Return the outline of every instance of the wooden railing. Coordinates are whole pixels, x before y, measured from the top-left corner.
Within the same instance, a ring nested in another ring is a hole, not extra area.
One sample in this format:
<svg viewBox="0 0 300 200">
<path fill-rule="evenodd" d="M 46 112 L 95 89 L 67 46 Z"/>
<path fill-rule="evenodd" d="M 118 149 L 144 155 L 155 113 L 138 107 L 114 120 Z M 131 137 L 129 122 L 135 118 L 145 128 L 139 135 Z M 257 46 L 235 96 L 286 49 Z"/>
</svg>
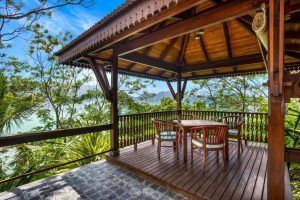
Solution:
<svg viewBox="0 0 300 200">
<path fill-rule="evenodd" d="M 142 113 L 138 114 L 124 115 L 119 116 L 119 146 L 122 148 L 130 145 L 137 144 L 144 141 L 150 140 L 155 138 L 155 131 L 151 120 L 152 118 L 156 118 L 166 120 L 171 120 L 176 119 L 176 111 L 164 111 L 160 112 Z"/>
<path fill-rule="evenodd" d="M 155 138 L 155 131 L 151 119 L 153 118 L 172 121 L 171 120 L 176 119 L 176 111 L 161 111 L 163 112 L 158 112 L 124 115 L 119 116 L 119 144 L 120 148 L 131 145 L 135 145 L 144 141 L 150 140 Z M 267 142 L 267 113 L 251 113 L 229 112 L 198 111 L 197 111 L 182 111 L 182 114 L 195 115 L 198 119 L 219 120 L 224 116 L 231 115 L 243 115 L 245 119 L 245 122 L 242 128 L 244 136 L 247 140 L 262 142 Z M 11 146 L 32 142 L 43 141 L 50 139 L 65 137 L 111 130 L 112 124 L 103 125 L 88 127 L 77 128 L 60 130 L 39 132 L 0 137 L 0 147 Z M 16 177 L 11 177 L 4 180 L 0 180 L 0 184 L 3 183 L 42 172 L 86 159 L 95 156 L 109 152 L 109 150 L 92 155 L 87 155 L 86 157 L 76 160 L 71 161 L 54 166 L 51 166 L 34 172 L 30 172 Z"/>
<path fill-rule="evenodd" d="M 141 142 L 155 138 L 155 131 L 152 124 L 151 119 L 154 118 L 166 120 L 172 120 L 176 119 L 176 111 L 161 111 L 163 112 L 141 113 L 142 114 L 123 115 L 119 116 L 119 144 L 121 148 L 127 146 L 140 143 Z M 230 115 L 241 115 L 245 118 L 245 122 L 242 127 L 242 129 L 245 139 L 252 141 L 263 142 L 267 142 L 267 113 L 253 113 L 231 112 L 226 112 L 204 111 L 192 111 L 188 110 L 186 111 L 182 111 L 182 114 L 189 115 L 194 115 L 199 119 L 214 120 L 216 121 L 221 119 L 222 117 Z"/>
<path fill-rule="evenodd" d="M 267 127 L 268 117 L 267 113 L 249 112 L 229 112 L 207 111 L 191 111 L 187 110 L 189 111 L 182 111 L 183 114 L 188 114 L 193 115 L 200 119 L 212 120 L 217 121 L 221 119 L 222 117 L 232 115 L 241 115 L 244 117 L 245 121 L 243 124 L 242 129 L 243 137 L 247 140 L 252 141 L 263 142 L 267 142 Z"/>
<path fill-rule="evenodd" d="M 86 127 L 75 128 L 69 129 L 56 130 L 50 131 L 36 132 L 6 136 L 0 136 L 0 147 L 8 147 L 22 144 L 35 142 L 44 141 L 51 139 L 60 138 L 71 136 L 75 136 L 85 134 L 97 133 L 101 134 L 101 132 L 111 130 L 112 124 L 108 124 L 106 125 L 101 125 Z M 73 160 L 52 166 L 50 166 L 34 171 L 30 171 L 24 174 L 0 180 L 0 184 L 8 183 L 8 182 L 19 179 L 24 178 L 53 169 L 57 168 L 74 163 L 84 160 L 89 159 L 96 156 L 103 155 L 111 151 L 111 149 L 107 149 L 107 150 L 90 155 L 86 155 L 86 156 L 79 159 Z"/>
</svg>

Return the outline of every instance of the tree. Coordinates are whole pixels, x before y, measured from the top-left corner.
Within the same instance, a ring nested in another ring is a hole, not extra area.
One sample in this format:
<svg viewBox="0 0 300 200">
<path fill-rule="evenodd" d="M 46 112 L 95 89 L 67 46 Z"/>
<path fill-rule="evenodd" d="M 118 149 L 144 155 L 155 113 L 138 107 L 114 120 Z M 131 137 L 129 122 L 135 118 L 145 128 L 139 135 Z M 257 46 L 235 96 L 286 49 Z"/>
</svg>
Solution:
<svg viewBox="0 0 300 200">
<path fill-rule="evenodd" d="M 192 104 L 194 104 L 197 107 L 201 106 L 209 110 L 218 111 L 238 111 L 242 112 L 253 111 L 262 112 L 267 110 L 267 96 L 266 89 L 262 87 L 262 84 L 265 79 L 265 77 L 261 75 L 254 76 L 249 76 L 237 77 L 203 80 L 194 80 L 192 83 L 196 86 L 190 91 L 189 95 L 195 95 L 200 99 Z"/>
<path fill-rule="evenodd" d="M 19 126 L 34 112 L 34 108 L 36 104 L 34 95 L 30 94 L 20 95 L 10 90 L 9 91 L 9 87 L 7 79 L 0 70 L 0 135 L 10 131 L 13 126 Z"/>
<path fill-rule="evenodd" d="M 41 17 L 44 16 L 51 17 L 53 10 L 57 8 L 62 7 L 73 5 L 90 6 L 94 4 L 95 0 L 52 0 L 54 1 L 47 0 L 27 1 L 27 2 L 20 0 L 4 0 L 0 2 L 0 49 L 4 47 L 4 42 L 12 40 L 20 35 L 22 32 L 30 30 Z"/>
</svg>

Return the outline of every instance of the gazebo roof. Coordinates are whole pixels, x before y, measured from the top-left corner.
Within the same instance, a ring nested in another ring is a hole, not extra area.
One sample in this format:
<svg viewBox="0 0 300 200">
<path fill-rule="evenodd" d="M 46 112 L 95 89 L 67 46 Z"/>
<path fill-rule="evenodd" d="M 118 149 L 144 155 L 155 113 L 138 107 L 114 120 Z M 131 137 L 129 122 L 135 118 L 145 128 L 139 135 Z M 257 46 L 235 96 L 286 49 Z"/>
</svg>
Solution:
<svg viewBox="0 0 300 200">
<path fill-rule="evenodd" d="M 184 79 L 206 78 L 264 73 L 265 67 L 262 56 L 262 52 L 256 35 L 252 28 L 252 20 L 262 1 L 256 0 L 244 1 L 243 7 L 239 7 L 239 11 L 234 11 L 235 0 L 223 2 L 219 0 L 183 0 L 179 1 L 167 0 L 158 1 L 154 0 L 127 0 L 125 3 L 58 52 L 60 63 L 76 66 L 89 67 L 88 58 L 92 57 L 100 64 L 105 66 L 109 71 L 114 48 L 119 53 L 119 69 L 122 73 L 159 79 L 174 79 L 177 73 L 181 73 Z M 285 60 L 287 68 L 299 67 L 300 57 L 300 16 L 298 12 L 300 5 L 299 0 L 291 0 L 289 15 L 287 16 L 285 25 L 286 37 L 286 53 Z M 200 30 L 205 32 L 195 39 L 196 32 Z M 210 16 L 215 13 L 212 19 L 204 16 Z"/>
</svg>

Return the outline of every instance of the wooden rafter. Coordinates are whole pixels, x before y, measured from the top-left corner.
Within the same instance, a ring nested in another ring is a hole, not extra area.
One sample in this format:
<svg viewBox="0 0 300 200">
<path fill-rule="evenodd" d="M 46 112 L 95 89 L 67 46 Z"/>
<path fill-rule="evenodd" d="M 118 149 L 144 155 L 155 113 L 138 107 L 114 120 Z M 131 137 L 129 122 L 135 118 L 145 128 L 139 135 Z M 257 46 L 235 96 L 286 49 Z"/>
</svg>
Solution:
<svg viewBox="0 0 300 200">
<path fill-rule="evenodd" d="M 203 28 L 225 22 L 234 18 L 247 14 L 252 11 L 259 9 L 260 5 L 254 0 L 243 1 L 235 0 L 230 2 L 222 4 L 216 7 L 195 15 L 185 20 L 166 27 L 140 38 L 134 40 L 122 45 L 117 47 L 117 51 L 119 55 L 124 55 L 142 48 L 153 45 L 163 40 L 173 38 L 190 33 L 200 28 Z"/>
<path fill-rule="evenodd" d="M 300 53 L 292 51 L 285 51 L 285 55 L 295 58 L 300 60 Z"/>
<path fill-rule="evenodd" d="M 173 47 L 177 40 L 177 38 L 172 38 L 174 39 L 171 39 L 170 43 L 168 45 L 161 54 L 159 58 L 159 59 L 163 59 L 167 56 L 171 49 Z"/>
<path fill-rule="evenodd" d="M 90 58 L 89 56 L 88 61 L 90 65 L 90 66 L 94 72 L 98 82 L 106 99 L 109 100 L 111 100 L 111 90 L 109 84 L 108 79 L 107 77 L 104 69 L 103 66 L 97 64 L 94 58 Z"/>
<path fill-rule="evenodd" d="M 170 51 L 173 46 L 177 40 L 177 38 L 173 38 L 166 48 L 164 50 L 162 53 L 159 58 L 160 60 L 164 60 L 164 59 L 166 56 Z M 150 68 L 148 68 L 144 71 L 147 72 L 148 72 L 152 69 Z M 159 76 L 161 76 L 164 72 L 163 70 L 163 73 L 160 73 Z"/>
<path fill-rule="evenodd" d="M 136 64 L 137 63 L 132 63 L 125 69 L 129 70 L 133 70 L 132 69 Z"/>
<path fill-rule="evenodd" d="M 121 57 L 119 58 L 121 59 L 136 63 L 145 65 L 153 67 L 160 69 L 177 73 L 177 69 L 173 67 L 174 66 L 166 62 L 162 61 L 158 59 L 147 56 L 134 52 L 129 54 L 128 54 Z"/>
<path fill-rule="evenodd" d="M 192 72 L 206 70 L 210 69 L 214 69 L 232 66 L 250 64 L 263 62 L 260 52 L 255 54 L 247 55 L 246 56 L 234 57 L 220 60 L 207 62 L 202 64 L 198 64 L 184 67 L 182 70 L 182 72 L 186 73 L 187 72 Z"/>
<path fill-rule="evenodd" d="M 237 21 L 239 25 L 242 25 L 240 26 L 244 28 L 244 30 L 245 30 L 253 36 L 257 37 L 256 36 L 256 33 L 254 32 L 252 28 L 251 23 L 250 24 L 244 20 L 240 18 L 236 19 L 236 21 Z"/>
<path fill-rule="evenodd" d="M 177 66 L 185 65 L 184 64 L 184 57 L 186 50 L 189 38 L 189 34 L 187 34 L 183 36 L 181 47 L 179 55 L 177 62 Z"/>
<path fill-rule="evenodd" d="M 300 44 L 286 44 L 285 47 L 286 50 L 293 51 L 299 51 L 300 53 Z"/>
<path fill-rule="evenodd" d="M 206 61 L 207 62 L 211 61 L 210 60 L 205 46 L 202 36 L 200 35 L 199 39 L 198 42 L 199 40 L 199 45 L 205 57 Z"/>
<path fill-rule="evenodd" d="M 285 38 L 288 39 L 295 39 L 299 40 L 300 39 L 300 35 L 299 32 L 288 31 L 286 32 L 285 33 Z"/>
<path fill-rule="evenodd" d="M 228 27 L 226 22 L 223 22 L 223 28 L 225 39 L 227 51 L 228 57 L 231 58 L 232 56 L 232 51 L 230 42 L 230 38 L 228 30 Z"/>
</svg>

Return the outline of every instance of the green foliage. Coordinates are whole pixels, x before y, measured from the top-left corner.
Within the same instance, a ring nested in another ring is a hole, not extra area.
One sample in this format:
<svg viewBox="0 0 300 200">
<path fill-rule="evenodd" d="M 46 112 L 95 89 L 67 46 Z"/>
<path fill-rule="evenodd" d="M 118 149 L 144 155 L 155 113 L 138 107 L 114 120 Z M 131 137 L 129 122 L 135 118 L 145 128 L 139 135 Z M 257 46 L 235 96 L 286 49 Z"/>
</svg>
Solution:
<svg viewBox="0 0 300 200">
<path fill-rule="evenodd" d="M 296 100 L 292 100 L 292 101 L 288 106 L 285 119 L 285 123 L 286 143 L 287 147 L 298 148 L 300 147 L 299 141 L 300 137 L 300 105 L 298 101 Z"/>
<path fill-rule="evenodd" d="M 4 131 L 8 132 L 10 131 L 12 126 L 19 126 L 22 122 L 33 114 L 35 105 L 36 105 L 36 99 L 34 95 L 30 94 L 26 94 L 20 95 L 11 90 L 10 89 L 6 78 L 0 71 L 0 135 L 5 133 L 4 132 Z"/>
<path fill-rule="evenodd" d="M 197 101 L 193 103 L 196 108 L 200 106 L 206 110 L 219 111 L 229 111 L 252 112 L 250 111 L 259 112 L 263 112 L 267 111 L 267 96 L 266 89 L 262 89 L 262 84 L 266 78 L 264 75 L 255 75 L 257 76 L 237 77 L 215 79 L 193 80 L 192 82 L 196 87 L 190 91 L 188 95 L 192 95 L 197 96 L 200 102 Z"/>
</svg>

